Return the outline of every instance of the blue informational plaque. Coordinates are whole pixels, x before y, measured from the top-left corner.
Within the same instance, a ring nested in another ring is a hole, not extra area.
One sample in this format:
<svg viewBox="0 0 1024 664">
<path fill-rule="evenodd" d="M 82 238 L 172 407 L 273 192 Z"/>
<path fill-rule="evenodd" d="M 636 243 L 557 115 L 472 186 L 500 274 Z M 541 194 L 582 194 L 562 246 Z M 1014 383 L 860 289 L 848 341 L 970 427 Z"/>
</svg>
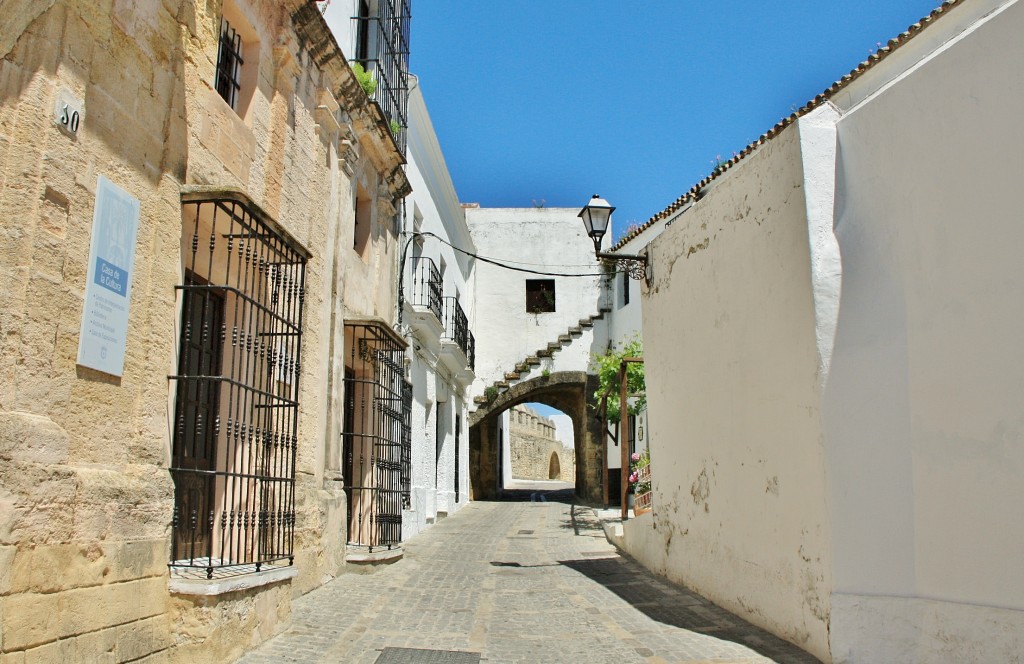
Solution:
<svg viewBox="0 0 1024 664">
<path fill-rule="evenodd" d="M 116 376 L 122 376 L 126 348 L 131 288 L 139 220 L 140 204 L 138 200 L 101 175 L 98 180 L 77 364 Z"/>
</svg>

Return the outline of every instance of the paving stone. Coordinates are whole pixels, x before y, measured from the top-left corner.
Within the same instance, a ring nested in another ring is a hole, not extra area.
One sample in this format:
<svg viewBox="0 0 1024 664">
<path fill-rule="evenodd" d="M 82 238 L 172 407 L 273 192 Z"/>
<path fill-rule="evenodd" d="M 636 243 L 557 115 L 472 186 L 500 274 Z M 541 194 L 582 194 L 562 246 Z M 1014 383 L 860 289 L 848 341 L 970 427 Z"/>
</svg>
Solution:
<svg viewBox="0 0 1024 664">
<path fill-rule="evenodd" d="M 755 664 L 771 662 L 809 664 L 819 661 L 798 648 L 739 619 L 696 594 L 656 576 L 616 551 L 605 539 L 599 519 L 590 508 L 559 501 L 555 495 L 546 502 L 475 502 L 406 542 L 404 559 L 373 574 L 346 574 L 292 602 L 292 627 L 238 660 L 242 664 L 335 662 L 460 664 L 477 660 L 488 664 L 553 662 L 560 664 L 715 661 Z"/>
</svg>

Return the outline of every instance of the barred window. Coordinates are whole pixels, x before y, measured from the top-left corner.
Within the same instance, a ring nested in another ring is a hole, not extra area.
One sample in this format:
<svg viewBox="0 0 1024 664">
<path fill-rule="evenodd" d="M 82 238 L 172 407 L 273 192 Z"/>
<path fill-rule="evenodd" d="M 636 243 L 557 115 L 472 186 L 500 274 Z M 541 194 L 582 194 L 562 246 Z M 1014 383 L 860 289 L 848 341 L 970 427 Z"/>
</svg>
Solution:
<svg viewBox="0 0 1024 664">
<path fill-rule="evenodd" d="M 343 430 L 343 466 L 345 490 L 348 498 L 348 541 L 350 545 L 367 547 L 371 552 L 376 548 L 389 548 L 401 542 L 402 509 L 410 507 L 412 385 L 405 379 L 404 367 L 405 342 L 388 328 L 376 321 L 345 323 L 346 366 L 345 371 L 345 416 Z"/>
<path fill-rule="evenodd" d="M 203 191 L 183 194 L 182 252 L 185 278 L 178 289 L 182 307 L 177 374 L 171 376 L 176 393 L 171 469 L 175 492 L 170 566 L 182 574 L 192 569 L 207 576 L 258 571 L 268 565 L 293 563 L 295 458 L 297 447 L 298 401 L 305 265 L 309 255 L 241 194 Z"/>
<path fill-rule="evenodd" d="M 233 108 L 237 110 L 238 97 L 241 86 L 241 68 L 244 63 L 242 56 L 242 37 L 226 19 L 222 19 L 221 24 L 218 52 L 218 59 L 216 71 L 216 88 L 221 97 Z"/>
</svg>

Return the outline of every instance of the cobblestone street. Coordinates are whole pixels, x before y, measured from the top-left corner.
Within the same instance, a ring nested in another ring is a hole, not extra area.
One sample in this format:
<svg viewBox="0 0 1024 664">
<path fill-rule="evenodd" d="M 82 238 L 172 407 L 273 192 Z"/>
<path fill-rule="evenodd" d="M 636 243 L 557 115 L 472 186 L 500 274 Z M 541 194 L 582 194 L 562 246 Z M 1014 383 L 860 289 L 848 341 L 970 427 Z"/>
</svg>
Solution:
<svg viewBox="0 0 1024 664">
<path fill-rule="evenodd" d="M 818 662 L 815 658 L 724 611 L 696 595 L 653 576 L 636 563 L 620 556 L 606 540 L 594 509 L 561 502 L 475 502 L 407 543 L 404 559 L 373 574 L 347 574 L 293 602 L 293 627 L 239 660 L 245 664 L 288 662 L 430 662 L 458 664 L 473 662 L 623 663 L 628 662 Z"/>
</svg>

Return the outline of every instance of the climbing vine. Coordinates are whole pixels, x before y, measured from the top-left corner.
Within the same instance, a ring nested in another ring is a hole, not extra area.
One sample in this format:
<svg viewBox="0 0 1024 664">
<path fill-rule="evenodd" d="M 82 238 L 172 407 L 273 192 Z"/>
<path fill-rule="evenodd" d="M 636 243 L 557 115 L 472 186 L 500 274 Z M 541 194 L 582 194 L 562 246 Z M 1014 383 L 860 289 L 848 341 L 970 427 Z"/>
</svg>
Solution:
<svg viewBox="0 0 1024 664">
<path fill-rule="evenodd" d="M 622 344 L 621 351 L 610 350 L 603 355 L 591 354 L 590 369 L 598 376 L 599 386 L 592 396 L 592 407 L 599 408 L 602 398 L 607 394 L 606 415 L 609 422 L 618 422 L 620 418 L 620 388 L 618 374 L 622 358 L 643 356 L 642 342 L 638 337 L 634 336 Z M 628 409 L 629 414 L 634 415 L 646 408 L 644 363 L 628 363 L 626 368 L 627 382 L 627 394 L 636 395 Z"/>
</svg>

